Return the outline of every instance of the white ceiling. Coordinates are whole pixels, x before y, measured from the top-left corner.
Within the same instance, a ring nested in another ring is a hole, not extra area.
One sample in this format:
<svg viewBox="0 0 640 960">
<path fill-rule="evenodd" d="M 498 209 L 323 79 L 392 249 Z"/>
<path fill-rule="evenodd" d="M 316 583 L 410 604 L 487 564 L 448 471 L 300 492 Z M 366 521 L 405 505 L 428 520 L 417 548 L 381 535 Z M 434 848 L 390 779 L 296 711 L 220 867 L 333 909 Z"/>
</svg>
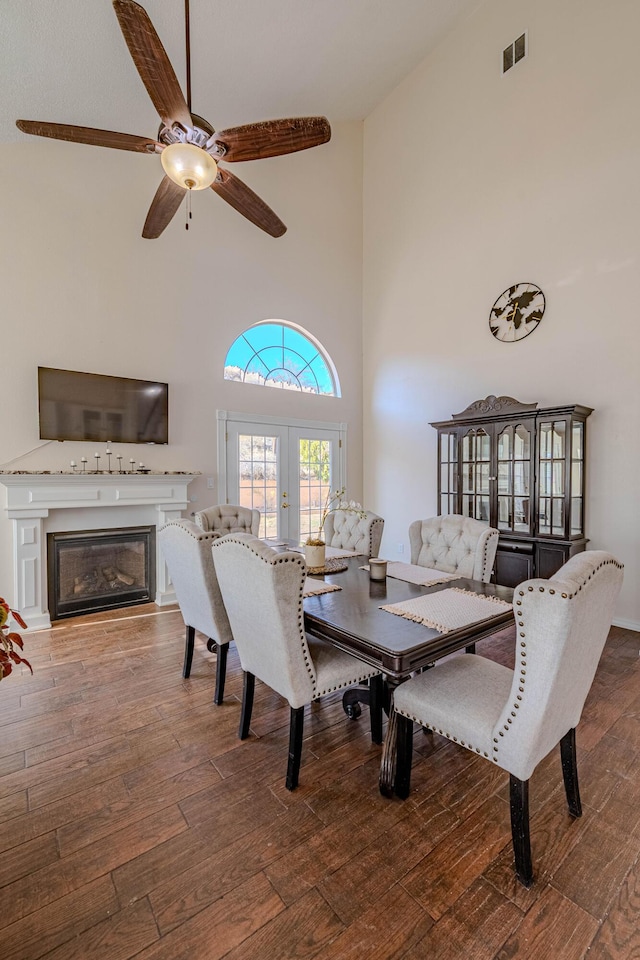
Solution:
<svg viewBox="0 0 640 960">
<path fill-rule="evenodd" d="M 217 128 L 286 116 L 325 115 L 332 122 L 362 119 L 429 53 L 455 24 L 479 6 L 480 0 L 191 0 L 192 107 Z M 14 125 L 17 118 L 71 123 L 155 137 L 159 122 L 127 50 L 110 0 L 0 0 L 0 143 L 24 139 Z M 184 90 L 185 81 L 184 0 L 142 0 L 167 51 Z"/>
</svg>

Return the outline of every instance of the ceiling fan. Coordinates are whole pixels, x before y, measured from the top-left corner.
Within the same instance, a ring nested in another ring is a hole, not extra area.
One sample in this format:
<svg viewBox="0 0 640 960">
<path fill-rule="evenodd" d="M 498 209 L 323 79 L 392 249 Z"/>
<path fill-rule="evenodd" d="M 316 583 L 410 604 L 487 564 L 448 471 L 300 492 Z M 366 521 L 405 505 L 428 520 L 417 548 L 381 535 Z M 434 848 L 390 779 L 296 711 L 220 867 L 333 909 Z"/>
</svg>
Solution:
<svg viewBox="0 0 640 960">
<path fill-rule="evenodd" d="M 16 123 L 21 132 L 50 138 L 151 154 L 159 154 L 165 173 L 152 202 L 141 235 L 149 239 L 158 238 L 170 222 L 187 192 L 209 187 L 242 215 L 273 237 L 283 236 L 286 225 L 245 183 L 217 162 L 245 161 L 282 155 L 314 147 L 328 141 L 331 136 L 330 126 L 325 117 L 304 117 L 257 122 L 216 132 L 206 120 L 191 111 L 189 0 L 185 0 L 187 99 L 183 94 L 170 61 L 147 13 L 135 0 L 113 0 L 114 9 L 134 64 L 161 119 L 161 125 L 156 139 L 81 126 L 18 119 Z"/>
</svg>

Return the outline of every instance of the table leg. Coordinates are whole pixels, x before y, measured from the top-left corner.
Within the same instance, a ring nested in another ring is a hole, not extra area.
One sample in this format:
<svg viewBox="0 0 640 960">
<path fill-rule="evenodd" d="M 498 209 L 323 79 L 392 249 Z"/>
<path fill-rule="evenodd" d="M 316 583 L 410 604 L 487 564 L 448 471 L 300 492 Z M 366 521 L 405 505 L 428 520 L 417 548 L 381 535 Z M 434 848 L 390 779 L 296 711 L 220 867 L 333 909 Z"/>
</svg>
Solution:
<svg viewBox="0 0 640 960">
<path fill-rule="evenodd" d="M 394 793 L 394 788 L 397 752 L 397 718 L 393 710 L 389 717 L 383 748 L 379 778 L 379 789 L 381 794 L 386 797 L 391 798 Z"/>
<path fill-rule="evenodd" d="M 386 734 L 383 746 L 379 778 L 379 791 L 384 796 L 390 798 L 394 795 L 394 790 L 397 760 L 398 740 L 398 726 L 397 717 L 393 708 L 393 692 L 399 681 L 387 677 L 386 682 L 387 687 L 388 719 Z"/>
</svg>

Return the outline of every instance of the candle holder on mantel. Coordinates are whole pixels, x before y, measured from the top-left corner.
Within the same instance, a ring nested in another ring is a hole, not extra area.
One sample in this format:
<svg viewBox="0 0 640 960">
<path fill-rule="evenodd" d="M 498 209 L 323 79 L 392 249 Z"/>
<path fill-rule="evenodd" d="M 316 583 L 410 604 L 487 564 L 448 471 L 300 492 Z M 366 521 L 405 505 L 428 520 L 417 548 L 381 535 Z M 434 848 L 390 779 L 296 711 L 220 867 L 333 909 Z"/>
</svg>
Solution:
<svg viewBox="0 0 640 960">
<path fill-rule="evenodd" d="M 95 474 L 97 474 L 100 472 L 99 467 L 99 462 L 101 458 L 99 453 L 95 453 L 94 456 L 96 461 L 96 465 Z"/>
<path fill-rule="evenodd" d="M 105 454 L 107 458 L 107 471 L 110 475 L 111 471 L 111 460 L 112 452 L 108 445 L 105 451 Z"/>
<path fill-rule="evenodd" d="M 121 474 L 123 473 L 122 468 L 122 459 L 123 459 L 121 455 L 117 455 L 116 460 L 117 458 L 118 464 L 118 473 Z"/>
<path fill-rule="evenodd" d="M 82 468 L 82 473 L 86 473 L 87 458 L 82 456 L 81 460 Z"/>
<path fill-rule="evenodd" d="M 134 458 L 131 458 L 129 462 L 130 466 L 130 468 L 129 473 L 133 474 L 135 472 L 134 467 L 136 462 Z"/>
</svg>

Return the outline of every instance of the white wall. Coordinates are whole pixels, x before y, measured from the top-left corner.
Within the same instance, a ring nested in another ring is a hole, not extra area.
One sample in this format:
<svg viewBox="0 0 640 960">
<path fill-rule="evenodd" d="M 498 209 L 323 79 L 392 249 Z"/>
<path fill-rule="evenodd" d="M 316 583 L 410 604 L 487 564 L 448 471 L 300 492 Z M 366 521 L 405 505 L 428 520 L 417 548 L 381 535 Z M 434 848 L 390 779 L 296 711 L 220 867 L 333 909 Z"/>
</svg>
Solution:
<svg viewBox="0 0 640 960">
<path fill-rule="evenodd" d="M 638 120 L 640 5 L 634 0 L 488 0 L 366 120 L 364 148 L 364 238 L 365 500 L 386 518 L 384 555 L 395 557 L 411 520 L 436 514 L 436 435 L 428 421 L 442 420 L 488 394 L 506 394 L 542 406 L 575 402 L 595 408 L 588 422 L 587 530 L 591 547 L 610 550 L 626 564 L 625 581 L 616 621 L 640 629 L 640 517 L 638 506 L 640 403 L 640 305 L 637 298 L 640 246 L 640 124 Z M 502 344 L 492 337 L 487 322 L 492 303 L 505 288 L 518 281 L 536 282 L 548 297 L 545 317 L 535 333 L 517 344 Z M 530 56 L 503 77 L 500 72 L 500 50 L 528 29 Z"/>
<path fill-rule="evenodd" d="M 120 446 L 126 462 L 132 455 L 153 469 L 200 471 L 206 476 L 217 475 L 216 409 L 349 423 L 348 476 L 353 497 L 361 497 L 362 344 L 361 340 L 362 124 L 335 126 L 330 144 L 286 157 L 233 165 L 233 171 L 261 196 L 289 226 L 284 238 L 271 239 L 210 191 L 193 196 L 193 223 L 187 234 L 181 209 L 159 240 L 141 240 L 142 225 L 162 172 L 157 158 L 35 138 L 0 147 L 0 321 L 2 334 L 1 469 L 62 470 L 85 454 L 92 461 L 95 445 L 69 443 L 38 446 L 37 365 L 165 381 L 170 384 L 170 444 L 166 447 Z M 333 357 L 341 380 L 343 398 L 321 398 L 223 381 L 223 366 L 227 348 L 244 328 L 261 319 L 291 320 L 309 330 Z M 11 599 L 10 526 L 0 509 L 0 593 Z M 204 476 L 190 486 L 199 508 L 215 501 L 216 491 L 206 490 Z"/>
</svg>

